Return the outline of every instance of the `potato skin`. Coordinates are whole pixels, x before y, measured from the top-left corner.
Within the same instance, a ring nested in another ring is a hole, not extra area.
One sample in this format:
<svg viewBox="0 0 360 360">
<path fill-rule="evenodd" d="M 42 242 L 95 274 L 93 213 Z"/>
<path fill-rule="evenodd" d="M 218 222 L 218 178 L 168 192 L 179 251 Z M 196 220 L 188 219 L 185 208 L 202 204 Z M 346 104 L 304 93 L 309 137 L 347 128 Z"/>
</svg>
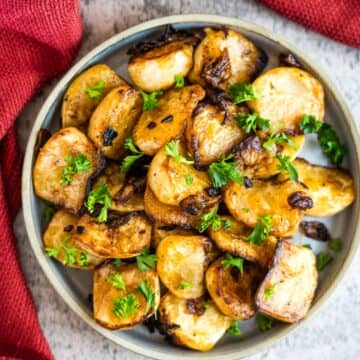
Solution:
<svg viewBox="0 0 360 360">
<path fill-rule="evenodd" d="M 143 295 L 136 290 L 139 286 L 142 280 L 146 281 L 148 285 L 155 294 L 155 309 L 158 308 L 160 300 L 160 286 L 159 279 L 155 271 L 151 270 L 144 272 L 139 271 L 136 264 L 122 264 L 119 269 L 109 262 L 94 270 L 93 285 L 93 304 L 94 318 L 96 322 L 109 329 L 117 329 L 126 330 L 132 328 L 143 321 L 154 313 L 152 307 L 146 313 L 146 301 Z M 113 303 L 115 299 L 128 295 L 132 294 L 136 296 L 137 301 L 139 302 L 140 306 L 135 313 L 130 315 L 128 319 L 122 319 L 113 313 Z M 126 292 L 109 284 L 108 280 L 113 272 L 119 272 L 126 285 Z"/>
<path fill-rule="evenodd" d="M 108 223 L 98 223 L 96 219 L 86 214 L 79 219 L 78 226 L 85 228 L 81 234 L 75 234 L 73 239 L 74 243 L 82 247 L 92 254 L 106 258 L 127 258 L 134 257 L 141 254 L 145 248 L 150 247 L 151 235 L 151 224 L 145 215 L 141 213 L 133 212 L 113 220 Z"/>
<path fill-rule="evenodd" d="M 156 252 L 158 257 L 157 268 L 158 275 L 166 287 L 175 295 L 180 298 L 189 299 L 193 299 L 202 296 L 206 292 L 204 281 L 205 272 L 209 264 L 216 256 L 217 252 L 209 239 L 203 236 L 170 235 L 159 242 Z M 193 287 L 189 289 L 180 289 L 181 282 L 191 283 Z"/>
<path fill-rule="evenodd" d="M 304 114 L 312 115 L 321 122 L 324 116 L 324 92 L 321 83 L 306 71 L 293 67 L 278 67 L 267 71 L 261 75 L 253 82 L 253 86 L 260 96 L 260 99 L 247 102 L 249 107 L 263 118 L 270 120 L 270 131 L 280 132 L 285 131 L 300 134 L 299 123 Z"/>
<path fill-rule="evenodd" d="M 292 244 L 286 241 L 283 241 L 278 243 L 272 267 L 257 291 L 256 296 L 256 303 L 261 312 L 281 321 L 292 323 L 298 322 L 304 318 L 309 309 L 313 299 L 317 285 L 318 274 L 316 268 L 316 260 L 313 252 L 303 246 Z M 273 288 L 273 295 L 267 298 L 264 293 L 268 288 Z"/>
<path fill-rule="evenodd" d="M 33 169 L 33 178 L 35 193 L 40 197 L 51 202 L 60 207 L 63 207 L 73 214 L 77 214 L 84 202 L 89 179 L 93 176 L 102 165 L 102 158 L 90 140 L 81 131 L 73 127 L 62 129 L 55 133 L 40 150 Z M 60 183 L 61 175 L 64 168 L 67 164 L 65 158 L 68 156 L 74 156 L 82 154 L 87 157 L 91 164 L 90 170 L 86 172 L 77 173 L 72 176 L 72 180 L 70 185 Z"/>
<path fill-rule="evenodd" d="M 57 247 L 65 238 L 72 237 L 76 233 L 78 221 L 79 218 L 63 210 L 58 210 L 52 218 L 43 236 L 44 248 L 50 248 Z M 86 270 L 91 270 L 104 261 L 104 259 L 88 253 L 82 248 L 73 243 L 71 238 L 66 244 L 67 247 L 76 249 L 76 260 L 74 264 L 63 264 L 65 257 L 64 249 L 61 249 L 56 259 L 65 266 L 75 268 Z M 79 261 L 81 252 L 84 252 L 87 256 L 88 266 L 81 266 Z"/>
<path fill-rule="evenodd" d="M 136 55 L 131 57 L 128 64 L 128 71 L 131 78 L 136 86 L 148 92 L 167 89 L 175 84 L 175 75 L 181 75 L 185 77 L 193 66 L 193 46 L 181 40 L 171 42 L 141 54 Z"/>
<path fill-rule="evenodd" d="M 220 311 L 225 315 L 238 320 L 247 320 L 254 316 L 256 312 L 255 299 L 254 300 L 255 293 L 254 289 L 257 289 L 258 285 L 263 280 L 263 275 L 261 270 L 256 265 L 249 263 L 244 264 L 244 272 L 242 275 L 239 270 L 230 266 L 226 268 L 221 264 L 225 257 L 221 257 L 211 264 L 206 273 L 206 285 L 208 292 Z"/>
<path fill-rule="evenodd" d="M 210 301 L 204 313 L 200 316 L 190 313 L 187 308 L 187 300 L 178 298 L 170 293 L 168 293 L 161 298 L 159 310 L 160 316 L 160 321 L 164 324 L 170 327 L 169 332 L 172 342 L 178 345 L 201 351 L 210 351 L 225 333 L 230 326 L 232 321 L 230 318 L 221 314 L 215 305 Z"/>
<path fill-rule="evenodd" d="M 191 82 L 205 86 L 206 82 L 218 88 L 225 90 L 235 83 L 249 83 L 264 66 L 266 61 L 264 53 L 257 49 L 253 43 L 240 34 L 230 29 L 218 29 L 204 28 L 205 36 L 195 50 L 194 55 L 194 65 L 188 77 Z"/>
<path fill-rule="evenodd" d="M 252 229 L 237 221 L 232 216 L 221 216 L 221 220 L 225 221 L 226 220 L 231 222 L 231 228 L 226 229 L 222 227 L 218 230 L 214 230 L 211 226 L 208 230 L 209 236 L 220 250 L 224 252 L 229 253 L 235 256 L 241 257 L 251 262 L 257 263 L 264 268 L 269 268 L 272 262 L 275 251 L 277 240 L 274 236 L 268 236 L 265 243 L 260 245 L 254 244 L 246 241 L 246 237 L 251 233 Z"/>
<path fill-rule="evenodd" d="M 200 85 L 192 85 L 179 89 L 174 89 L 166 91 L 158 100 L 158 106 L 155 110 L 143 112 L 133 130 L 133 134 L 134 142 L 138 148 L 146 154 L 152 156 L 172 139 L 179 139 L 185 130 L 186 124 L 192 113 L 199 101 L 205 97 L 205 91 Z"/>
<path fill-rule="evenodd" d="M 73 126 L 82 129 L 84 128 L 92 113 L 95 108 L 101 100 L 108 92 L 114 88 L 122 85 L 126 85 L 126 82 L 115 72 L 108 66 L 104 64 L 98 64 L 89 68 L 76 77 L 69 86 L 64 96 L 62 107 L 62 125 L 64 128 Z M 104 81 L 105 85 L 101 95 L 98 99 L 91 99 L 85 92 L 85 90 L 92 87 L 100 81 Z"/>
<path fill-rule="evenodd" d="M 139 92 L 127 85 L 113 88 L 103 99 L 96 108 L 91 117 L 89 122 L 88 135 L 97 147 L 107 157 L 116 160 L 122 159 L 126 153 L 123 145 L 126 138 L 130 135 L 135 123 L 142 111 L 142 98 Z M 106 133 L 109 129 L 115 131 L 116 135 L 111 141 L 106 139 Z"/>
</svg>

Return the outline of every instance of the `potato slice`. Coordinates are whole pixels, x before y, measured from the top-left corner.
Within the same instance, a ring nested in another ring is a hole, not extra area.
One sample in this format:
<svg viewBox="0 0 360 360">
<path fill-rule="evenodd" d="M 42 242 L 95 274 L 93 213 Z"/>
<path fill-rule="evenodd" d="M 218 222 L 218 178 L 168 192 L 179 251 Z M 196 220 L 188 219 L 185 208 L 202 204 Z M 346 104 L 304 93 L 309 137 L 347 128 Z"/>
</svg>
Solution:
<svg viewBox="0 0 360 360">
<path fill-rule="evenodd" d="M 231 148 L 243 138 L 245 134 L 239 127 L 234 119 L 234 115 L 243 112 L 240 108 L 234 105 L 228 107 L 229 115 L 227 121 L 225 121 L 225 112 L 217 106 L 212 104 L 205 103 L 199 105 L 195 110 L 191 119 L 187 125 L 186 134 L 187 148 L 190 150 L 197 165 L 201 166 L 205 166 L 217 161 L 224 155 L 230 152 Z"/>
<path fill-rule="evenodd" d="M 73 239 L 74 243 L 82 247 L 92 254 L 108 258 L 127 258 L 134 257 L 141 254 L 145 248 L 150 247 L 151 235 L 151 225 L 145 214 L 134 212 L 126 215 L 116 217 L 106 223 L 98 223 L 96 219 L 86 214 L 79 219 L 78 226 L 82 228 L 82 232 L 74 235 Z"/>
<path fill-rule="evenodd" d="M 316 261 L 314 253 L 309 249 L 302 246 L 292 244 L 286 241 L 278 242 L 273 266 L 266 276 L 259 288 L 256 294 L 256 303 L 261 312 L 279 320 L 291 323 L 297 322 L 303 319 L 308 311 L 314 296 L 317 285 L 318 274 L 316 268 Z"/>
<path fill-rule="evenodd" d="M 63 210 L 58 210 L 54 215 L 49 224 L 44 234 L 43 239 L 45 248 L 51 248 L 59 250 L 54 258 L 66 266 L 76 268 L 87 270 L 91 270 L 104 261 L 104 259 L 88 253 L 82 248 L 74 244 L 72 240 L 73 235 L 76 234 L 78 219 L 75 215 L 70 214 Z M 75 256 L 74 263 L 71 259 L 73 254 Z M 67 255 L 66 251 L 71 252 Z"/>
<path fill-rule="evenodd" d="M 249 83 L 263 68 L 267 60 L 266 55 L 255 47 L 253 43 L 239 33 L 229 29 L 218 29 L 204 28 L 205 36 L 194 52 L 194 65 L 188 77 L 191 82 L 198 83 L 203 86 L 209 84 L 215 87 L 225 90 L 230 86 L 236 83 Z"/>
<path fill-rule="evenodd" d="M 93 286 L 93 300 L 94 318 L 96 322 L 109 329 L 119 329 L 124 330 L 129 329 L 142 322 L 155 313 L 160 301 L 160 288 L 159 279 L 155 271 L 153 270 L 143 272 L 139 271 L 136 264 L 123 264 L 118 268 L 110 263 L 106 263 L 94 271 Z M 114 302 L 129 295 L 134 296 L 138 306 L 132 313 L 127 316 L 120 317 L 114 313 Z M 155 294 L 154 307 L 150 306 L 147 308 L 145 297 L 138 291 L 141 281 L 145 281 L 147 286 Z M 126 291 L 113 286 L 110 282 L 114 275 L 120 276 L 124 283 Z"/>
<path fill-rule="evenodd" d="M 232 182 L 227 185 L 224 192 L 224 200 L 231 214 L 239 221 L 253 228 L 261 215 L 268 215 L 272 216 L 272 225 L 271 234 L 278 237 L 284 237 L 293 234 L 296 230 L 303 216 L 303 210 L 298 207 L 290 205 L 291 199 L 298 195 L 308 203 L 306 188 L 302 184 L 290 180 L 283 182 L 253 180 L 252 187 L 248 188 L 245 186 Z"/>
<path fill-rule="evenodd" d="M 230 266 L 226 267 L 221 263 L 226 257 L 221 257 L 211 264 L 206 273 L 206 286 L 212 299 L 223 314 L 238 320 L 245 320 L 249 319 L 255 315 L 256 311 L 255 301 L 254 297 L 256 289 L 263 278 L 262 272 L 256 265 L 249 263 L 244 264 L 244 269 L 243 274 L 236 268 Z"/>
<path fill-rule="evenodd" d="M 107 157 L 116 160 L 122 159 L 125 155 L 124 142 L 126 138 L 130 135 L 135 123 L 142 111 L 142 97 L 139 92 L 127 85 L 122 85 L 111 90 L 103 99 L 97 107 L 90 118 L 88 130 L 88 135 L 94 143 L 103 153 Z"/>
<path fill-rule="evenodd" d="M 310 74 L 303 70 L 293 67 L 278 67 L 267 71 L 256 79 L 252 84 L 259 95 L 260 99 L 248 102 L 248 106 L 263 118 L 270 120 L 270 131 L 274 131 L 279 132 L 284 131 L 300 133 L 299 122 L 304 114 L 311 115 L 322 121 L 324 116 L 324 92 L 321 83 Z"/>
<path fill-rule="evenodd" d="M 192 299 L 202 296 L 205 292 L 204 278 L 205 272 L 209 264 L 216 256 L 217 252 L 209 239 L 203 236 L 194 236 L 172 235 L 163 239 L 159 244 L 156 251 L 158 257 L 157 270 L 161 280 L 168 289 L 179 298 Z"/>
<path fill-rule="evenodd" d="M 335 215 L 343 210 L 353 202 L 355 198 L 355 190 L 352 176 L 349 172 L 343 169 L 326 167 L 312 164 L 301 158 L 298 158 L 293 162 L 298 172 L 299 180 L 308 187 L 308 191 L 314 203 L 314 207 L 305 211 L 305 215 L 327 217 Z"/>
<path fill-rule="evenodd" d="M 192 300 L 181 299 L 170 293 L 168 293 L 161 298 L 159 310 L 160 316 L 160 321 L 169 328 L 168 333 L 170 334 L 172 342 L 178 345 L 201 351 L 210 351 L 225 333 L 232 323 L 232 319 L 220 313 L 216 306 L 212 302 L 208 302 L 206 307 L 201 315 L 195 314 L 190 310 L 188 305 Z M 203 301 L 200 297 L 199 301 Z"/>
<path fill-rule="evenodd" d="M 76 214 L 80 209 L 84 202 L 89 179 L 93 176 L 102 165 L 101 157 L 92 143 L 82 132 L 75 128 L 71 127 L 62 129 L 55 133 L 40 150 L 33 169 L 33 178 L 35 193 L 40 197 L 51 202 L 60 207 L 64 207 L 71 213 Z M 90 162 L 90 167 L 89 171 L 74 173 L 71 178 L 71 185 L 61 183 L 61 176 L 65 167 L 67 166 L 66 158 L 69 156 L 76 156 L 81 154 L 85 155 Z"/>
<path fill-rule="evenodd" d="M 148 92 L 167 89 L 175 84 L 175 75 L 181 75 L 185 77 L 193 66 L 193 46 L 185 41 L 179 41 L 181 40 L 171 42 L 141 54 L 136 55 L 131 57 L 128 64 L 128 71 L 131 78 L 135 85 Z"/>
<path fill-rule="evenodd" d="M 301 149 L 305 141 L 305 135 L 291 136 L 287 136 L 294 144 L 296 148 L 288 144 L 273 144 L 273 151 L 269 151 L 264 148 L 263 145 L 265 141 L 260 139 L 260 137 L 255 135 L 251 135 L 244 140 L 234 149 L 236 153 L 235 160 L 240 171 L 245 175 L 251 178 L 264 179 L 268 178 L 281 172 L 278 170 L 279 162 L 275 155 L 280 154 L 280 153 L 294 159 Z"/>
<path fill-rule="evenodd" d="M 222 228 L 215 230 L 210 227 L 208 233 L 210 237 L 221 251 L 229 253 L 235 256 L 241 257 L 249 261 L 259 263 L 262 267 L 267 268 L 271 265 L 277 243 L 277 239 L 273 236 L 268 236 L 265 243 L 259 245 L 246 241 L 247 236 L 251 233 L 252 229 L 242 223 L 238 222 L 231 216 L 221 216 L 221 221 L 230 221 L 232 227 L 228 228 Z"/>
<path fill-rule="evenodd" d="M 115 72 L 108 66 L 104 64 L 98 64 L 89 68 L 76 77 L 72 82 L 65 93 L 62 105 L 62 127 L 73 127 L 83 128 L 86 124 L 95 108 L 101 100 L 108 92 L 114 88 L 122 85 L 126 85 L 126 82 Z M 86 89 L 92 88 L 101 81 L 104 81 L 104 86 L 98 97 L 92 98 L 86 93 Z"/>
<path fill-rule="evenodd" d="M 135 145 L 146 154 L 152 156 L 161 148 L 171 140 L 180 138 L 184 131 L 187 122 L 199 101 L 205 97 L 205 91 L 198 85 L 186 86 L 181 89 L 173 89 L 168 91 L 158 99 L 158 106 L 155 110 L 143 112 L 133 130 L 133 136 Z"/>
</svg>

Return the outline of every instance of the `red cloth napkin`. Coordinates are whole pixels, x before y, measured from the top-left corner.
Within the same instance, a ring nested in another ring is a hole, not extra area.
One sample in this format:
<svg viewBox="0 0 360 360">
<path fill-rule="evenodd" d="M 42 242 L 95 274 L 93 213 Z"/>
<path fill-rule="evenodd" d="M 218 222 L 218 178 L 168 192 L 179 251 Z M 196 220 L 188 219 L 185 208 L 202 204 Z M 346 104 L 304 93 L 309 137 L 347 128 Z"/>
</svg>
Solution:
<svg viewBox="0 0 360 360">
<path fill-rule="evenodd" d="M 260 0 L 260 1 L 287 18 L 315 31 L 351 46 L 360 48 L 360 0 Z"/>
<path fill-rule="evenodd" d="M 35 308 L 23 277 L 17 256 L 12 228 L 12 223 L 20 204 L 21 155 L 17 146 L 14 121 L 26 103 L 45 81 L 65 71 L 75 56 L 82 34 L 82 25 L 77 0 L 0 0 L 0 195 L 0 355 L 0 359 L 48 360 L 53 358 L 39 325 Z"/>
</svg>

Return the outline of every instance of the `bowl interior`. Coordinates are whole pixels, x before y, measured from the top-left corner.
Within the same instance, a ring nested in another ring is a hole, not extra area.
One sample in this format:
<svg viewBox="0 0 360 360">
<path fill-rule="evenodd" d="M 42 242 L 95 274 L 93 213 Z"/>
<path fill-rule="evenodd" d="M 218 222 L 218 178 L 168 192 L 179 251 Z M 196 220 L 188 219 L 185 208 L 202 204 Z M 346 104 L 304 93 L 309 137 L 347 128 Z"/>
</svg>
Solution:
<svg viewBox="0 0 360 360">
<path fill-rule="evenodd" d="M 207 26 L 218 27 L 224 25 L 230 26 L 250 39 L 270 56 L 267 68 L 277 67 L 279 53 L 290 52 L 296 55 L 304 67 L 320 79 L 324 85 L 326 96 L 326 111 L 325 120 L 334 126 L 347 146 L 348 153 L 345 165 L 356 179 L 359 169 L 355 140 L 356 134 L 347 113 L 338 97 L 325 79 L 299 52 L 260 30 L 234 19 L 198 15 L 178 18 L 159 19 L 128 30 L 112 38 L 93 51 L 70 70 L 53 91 L 44 105 L 33 128 L 26 153 L 23 176 L 23 200 L 26 225 L 31 244 L 38 260 L 50 281 L 72 309 L 97 330 L 115 342 L 130 349 L 155 358 L 188 358 L 207 359 L 238 358 L 252 353 L 289 332 L 296 325 L 279 324 L 268 332 L 262 333 L 258 331 L 254 320 L 240 322 L 240 326 L 246 336 L 240 343 L 237 337 L 225 336 L 210 353 L 199 353 L 170 346 L 158 335 L 149 333 L 143 325 L 133 330 L 124 332 L 106 330 L 97 325 L 92 318 L 92 312 L 88 297 L 92 290 L 92 276 L 90 272 L 65 268 L 45 256 L 42 249 L 42 234 L 46 226 L 43 215 L 43 201 L 35 196 L 32 185 L 31 172 L 33 161 L 33 148 L 36 135 L 40 127 L 48 128 L 53 132 L 60 128 L 60 110 L 63 94 L 70 80 L 78 73 L 95 63 L 106 63 L 114 69 L 123 77 L 129 80 L 127 69 L 128 56 L 126 52 L 131 45 L 146 38 L 152 38 L 162 31 L 165 23 L 173 23 L 176 29 L 192 29 Z M 319 304 L 342 271 L 345 261 L 354 250 L 354 238 L 357 227 L 358 202 L 339 215 L 325 220 L 332 235 L 341 237 L 344 243 L 344 248 L 320 276 L 319 284 L 312 312 Z M 327 165 L 328 164 L 319 147 L 315 136 L 308 136 L 305 146 L 300 155 L 314 163 Z M 310 244 L 315 252 L 326 249 L 326 244 L 306 238 L 301 234 L 295 234 L 294 242 L 302 244 Z"/>
</svg>

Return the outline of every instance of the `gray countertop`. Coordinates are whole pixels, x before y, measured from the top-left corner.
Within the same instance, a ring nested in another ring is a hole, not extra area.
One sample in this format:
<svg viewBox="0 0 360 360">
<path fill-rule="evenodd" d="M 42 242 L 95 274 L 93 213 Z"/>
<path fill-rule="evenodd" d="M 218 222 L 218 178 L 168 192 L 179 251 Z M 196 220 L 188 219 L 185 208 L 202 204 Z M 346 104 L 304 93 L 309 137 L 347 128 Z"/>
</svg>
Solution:
<svg viewBox="0 0 360 360">
<path fill-rule="evenodd" d="M 80 2 L 84 25 L 84 38 L 78 58 L 112 35 L 140 22 L 150 19 L 168 15 L 187 13 L 207 13 L 234 16 L 261 25 L 274 32 L 280 34 L 308 54 L 328 72 L 346 99 L 348 104 L 360 124 L 360 52 L 330 40 L 292 23 L 253 1 L 241 0 L 182 0 L 178 1 L 164 0 L 85 0 Z M 358 254 L 344 280 L 335 293 L 320 311 L 302 327 L 268 350 L 252 357 L 252 360 L 269 359 L 300 359 L 304 360 L 321 359 L 359 359 L 360 352 L 360 259 Z M 111 359 L 137 360 L 145 358 L 113 344 L 99 335 L 70 310 L 49 284 L 33 255 L 25 231 L 22 213 L 18 214 L 15 227 L 22 266 L 37 307 L 41 325 L 56 359 L 66 360 Z M 44 100 L 56 81 L 52 81 L 26 107 L 17 121 L 21 144 L 25 145 L 33 122 Z"/>
</svg>

